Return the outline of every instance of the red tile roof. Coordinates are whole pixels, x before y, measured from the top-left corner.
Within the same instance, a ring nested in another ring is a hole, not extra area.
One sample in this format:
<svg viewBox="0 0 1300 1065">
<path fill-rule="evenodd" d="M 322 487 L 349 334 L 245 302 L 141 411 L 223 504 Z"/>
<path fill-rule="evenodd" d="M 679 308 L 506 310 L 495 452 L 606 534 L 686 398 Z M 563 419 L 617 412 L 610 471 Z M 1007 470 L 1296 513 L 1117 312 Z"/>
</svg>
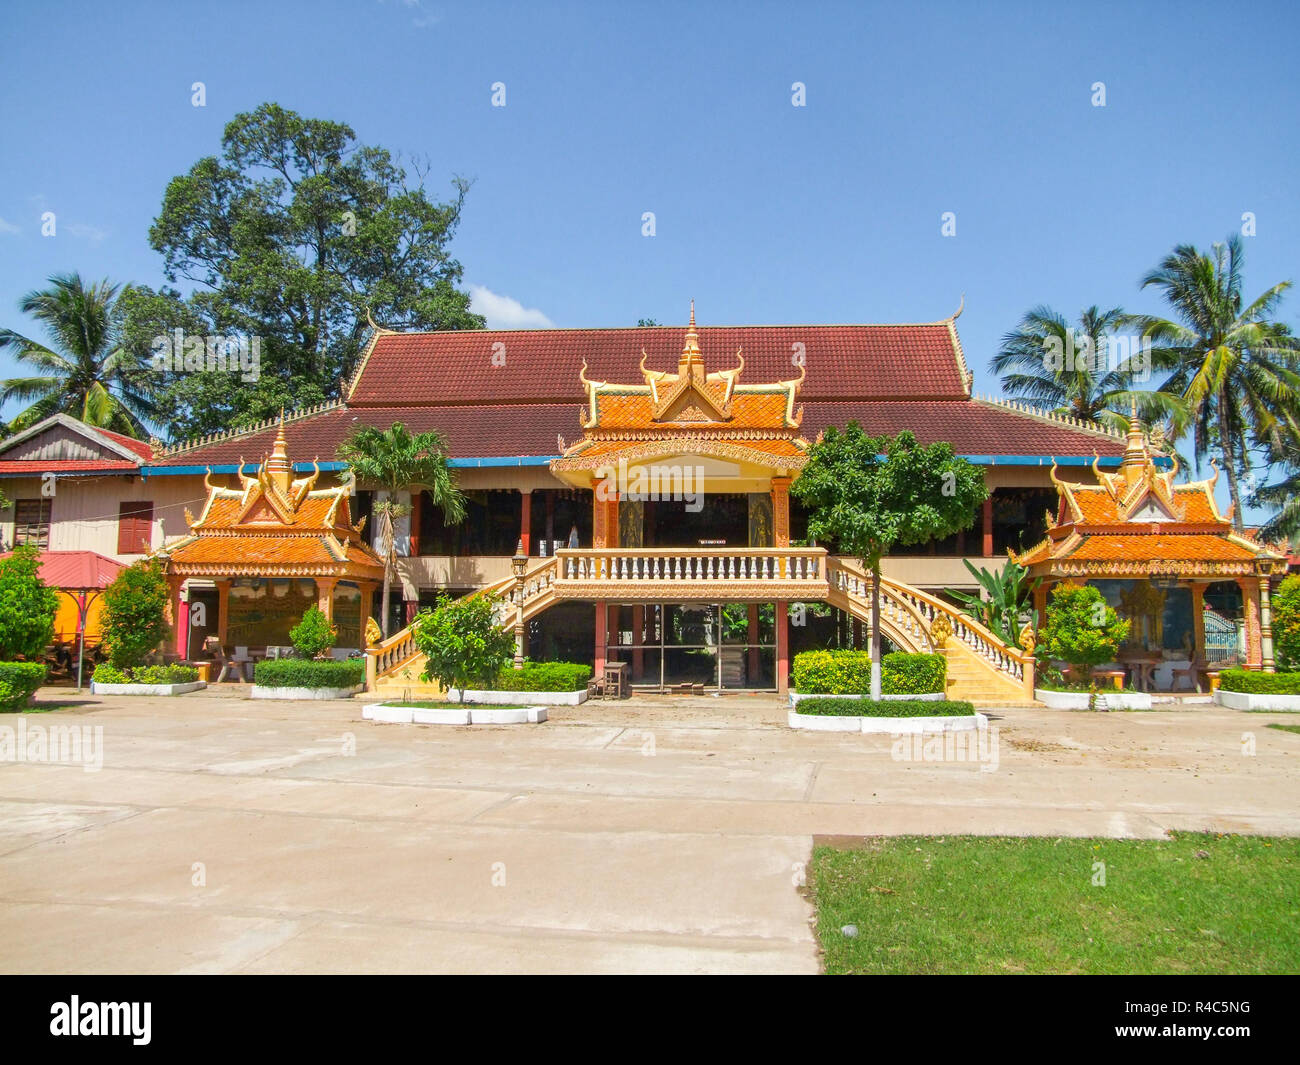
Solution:
<svg viewBox="0 0 1300 1065">
<path fill-rule="evenodd" d="M 588 379 L 631 383 L 641 380 L 639 365 L 644 349 L 647 368 L 671 371 L 678 365 L 685 330 L 678 326 L 618 329 L 574 329 L 380 334 L 349 396 L 350 405 L 487 404 L 584 399 L 578 374 L 585 359 Z M 700 327 L 698 331 L 706 369 L 713 371 L 734 367 L 738 348 L 745 359 L 744 380 L 751 383 L 786 380 L 800 376 L 796 355 L 802 353 L 808 370 L 800 395 L 806 400 L 967 396 L 968 390 L 954 330 L 947 321 L 920 325 L 837 325 Z"/>
<path fill-rule="evenodd" d="M 121 563 L 91 551 L 46 551 L 39 554 L 39 577 L 48 587 L 71 590 L 106 588 L 126 566 Z M 10 551 L 0 555 L 0 559 L 12 557 Z"/>
<path fill-rule="evenodd" d="M 581 439 L 580 402 L 538 403 L 336 408 L 285 423 L 289 451 L 299 463 L 318 456 L 321 461 L 333 461 L 339 443 L 358 425 L 387 426 L 401 420 L 411 432 L 438 430 L 446 437 L 453 458 L 502 458 L 555 456 L 560 452 L 558 436 L 570 445 Z M 806 402 L 800 434 L 812 440 L 826 426 L 842 426 L 854 418 L 873 434 L 886 435 L 910 428 L 922 443 L 948 440 L 959 454 L 1071 456 L 1117 456 L 1123 452 L 1123 441 L 1095 432 L 1073 428 L 980 401 L 957 399 L 945 401 Z M 255 432 L 225 439 L 156 459 L 153 466 L 192 466 L 234 464 L 241 457 L 254 464 L 270 451 L 276 429 L 272 426 Z"/>
<path fill-rule="evenodd" d="M 138 472 L 140 464 L 129 460 L 109 461 L 96 459 L 90 460 L 57 460 L 27 459 L 25 460 L 0 460 L 0 474 L 20 474 L 34 477 L 44 473 L 63 473 L 82 472 L 91 473 L 120 472 Z"/>
<path fill-rule="evenodd" d="M 148 461 L 151 457 L 151 448 L 149 442 L 137 439 L 115 432 L 100 428 L 95 430 L 133 451 L 143 459 Z"/>
</svg>

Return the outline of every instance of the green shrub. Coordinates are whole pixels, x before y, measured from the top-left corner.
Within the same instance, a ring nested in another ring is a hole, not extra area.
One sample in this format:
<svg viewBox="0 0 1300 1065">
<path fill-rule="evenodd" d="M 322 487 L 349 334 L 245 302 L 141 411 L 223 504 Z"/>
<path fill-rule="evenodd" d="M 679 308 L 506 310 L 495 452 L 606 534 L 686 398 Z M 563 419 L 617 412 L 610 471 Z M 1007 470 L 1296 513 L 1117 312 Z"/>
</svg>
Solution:
<svg viewBox="0 0 1300 1065">
<path fill-rule="evenodd" d="M 29 698 L 45 682 L 47 670 L 43 663 L 35 662 L 0 662 L 0 712 L 17 712 L 27 705 Z"/>
<path fill-rule="evenodd" d="M 1086 673 L 1087 668 L 1115 660 L 1120 644 L 1129 636 L 1130 622 L 1120 618 L 1114 608 L 1107 605 L 1101 591 L 1094 586 L 1065 582 L 1052 589 L 1042 640 L 1051 656 L 1067 663 L 1078 674 Z"/>
<path fill-rule="evenodd" d="M 92 679 L 101 684 L 142 684 L 165 685 L 190 683 L 198 680 L 198 669 L 181 664 L 139 666 L 121 670 L 108 663 L 100 663 L 96 666 Z"/>
<path fill-rule="evenodd" d="M 259 661 L 254 668 L 254 680 L 257 685 L 268 687 L 338 688 L 349 688 L 363 683 L 365 675 L 365 659 L 331 660 L 318 660 L 294 658 Z"/>
<path fill-rule="evenodd" d="M 965 701 L 886 700 L 874 701 L 870 700 L 822 699 L 813 698 L 799 701 L 795 709 L 797 713 L 825 716 L 914 717 L 968 716 L 976 713 L 973 704 Z"/>
<path fill-rule="evenodd" d="M 797 654 L 794 659 L 793 674 L 795 690 L 801 694 L 867 694 L 870 690 L 871 661 L 869 651 L 845 650 L 808 651 Z M 923 694 L 943 691 L 946 672 L 946 661 L 942 655 L 896 652 L 883 656 L 881 677 L 882 694 Z"/>
<path fill-rule="evenodd" d="M 870 691 L 870 652 L 850 650 L 817 650 L 802 652 L 795 656 L 792 672 L 795 690 L 802 694 L 860 694 Z"/>
<path fill-rule="evenodd" d="M 289 637 L 299 657 L 311 659 L 316 657 L 334 646 L 337 638 L 336 629 L 317 606 L 313 605 L 305 611 L 298 625 L 290 630 Z"/>
<path fill-rule="evenodd" d="M 122 571 L 104 592 L 104 607 L 101 617 L 103 643 L 109 654 L 109 661 L 120 670 L 139 665 L 170 634 L 165 612 L 170 592 L 160 563 L 157 559 L 143 559 Z"/>
<path fill-rule="evenodd" d="M 546 692 L 564 692 L 585 690 L 593 671 L 592 667 L 583 663 L 560 662 L 535 662 L 525 661 L 521 669 L 503 669 L 492 684 L 495 690 Z"/>
<path fill-rule="evenodd" d="M 489 688 L 516 651 L 514 635 L 499 626 L 496 619 L 499 596 L 482 594 L 454 600 L 442 595 L 435 610 L 419 612 L 412 627 L 415 645 L 426 657 L 427 664 L 422 676 L 425 681 L 435 680 L 448 689 Z"/>
<path fill-rule="evenodd" d="M 102 684 L 126 684 L 131 682 L 127 671 L 118 669 L 108 662 L 101 662 L 96 665 L 92 677 L 92 681 Z"/>
<path fill-rule="evenodd" d="M 1274 648 L 1277 665 L 1280 670 L 1294 670 L 1300 667 L 1300 574 L 1292 574 L 1282 581 L 1271 600 Z"/>
<path fill-rule="evenodd" d="M 1231 669 L 1220 672 L 1220 685 L 1221 690 L 1253 694 L 1300 695 L 1300 672 L 1287 672 L 1269 673 L 1239 669 Z"/>
<path fill-rule="evenodd" d="M 58 605 L 58 593 L 47 587 L 39 576 L 39 553 L 33 546 L 17 546 L 9 558 L 0 560 L 0 661 L 17 657 L 38 658 L 53 639 L 54 620 Z"/>
<path fill-rule="evenodd" d="M 945 692 L 946 660 L 941 654 L 895 652 L 884 656 L 882 660 L 882 694 L 927 694 Z"/>
</svg>

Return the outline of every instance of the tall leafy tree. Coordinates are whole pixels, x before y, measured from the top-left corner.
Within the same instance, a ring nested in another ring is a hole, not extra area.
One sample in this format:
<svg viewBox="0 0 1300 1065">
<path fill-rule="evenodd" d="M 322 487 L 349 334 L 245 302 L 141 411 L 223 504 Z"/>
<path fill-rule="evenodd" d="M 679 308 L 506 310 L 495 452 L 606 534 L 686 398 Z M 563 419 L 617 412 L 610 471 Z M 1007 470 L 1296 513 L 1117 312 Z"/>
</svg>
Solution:
<svg viewBox="0 0 1300 1065">
<path fill-rule="evenodd" d="M 397 495 L 410 490 L 428 491 L 435 506 L 441 508 L 445 522 L 458 523 L 465 514 L 465 503 L 449 465 L 445 441 L 437 432 L 411 434 L 401 421 L 384 430 L 368 426 L 359 428 L 339 447 L 338 458 L 348 464 L 359 484 L 382 491 L 383 497 L 375 501 L 372 509 L 385 563 L 381 613 L 382 632 L 388 636 L 391 580 L 396 564 L 395 521 L 411 512 L 411 505 L 397 501 Z"/>
<path fill-rule="evenodd" d="M 12 428 L 18 431 L 56 413 L 65 413 L 90 425 L 138 437 L 148 436 L 145 421 L 154 417 L 153 379 L 139 357 L 121 343 L 122 313 L 117 301 L 122 286 L 103 281 L 87 285 L 77 273 L 51 276 L 48 288 L 29 292 L 19 302 L 20 310 L 42 324 L 49 340 L 48 345 L 7 328 L 0 328 L 0 350 L 8 349 L 19 364 L 32 371 L 30 375 L 0 381 L 0 401 L 18 400 L 28 404 L 13 420 Z"/>
<path fill-rule="evenodd" d="M 385 148 L 359 144 L 352 128 L 343 123 L 306 117 L 269 102 L 252 112 L 237 115 L 225 128 L 220 156 L 205 157 L 167 186 L 161 212 L 150 230 L 150 244 L 163 255 L 167 281 L 194 286 L 186 300 L 173 288 L 140 302 L 134 335 L 144 337 L 170 332 L 189 311 L 216 334 L 261 338 L 261 373 L 254 383 L 228 373 L 183 374 L 171 383 L 165 403 L 172 435 L 191 435 L 271 417 L 282 405 L 301 406 L 337 397 L 362 348 L 370 314 L 388 327 L 418 329 L 482 329 L 484 319 L 469 312 L 469 294 L 459 288 L 463 268 L 449 253 L 469 185 L 458 177 L 449 202 L 433 202 L 423 188 L 428 165 L 402 162 Z"/>
<path fill-rule="evenodd" d="M 1062 314 L 1042 304 L 1026 313 L 1015 330 L 1003 336 L 1000 349 L 990 362 L 990 371 L 1000 376 L 1003 392 L 1013 397 L 1029 400 L 1058 414 L 1096 422 L 1112 428 L 1127 429 L 1126 413 L 1146 368 L 1140 356 L 1126 352 L 1123 361 L 1110 359 L 1110 339 L 1118 334 L 1129 320 L 1121 308 L 1101 309 L 1094 305 L 1084 309 L 1076 323 L 1069 323 Z"/>
<path fill-rule="evenodd" d="M 1143 279 L 1142 286 L 1158 288 L 1173 311 L 1176 320 L 1144 315 L 1132 319 L 1154 343 L 1153 359 L 1172 368 L 1159 390 L 1178 398 L 1187 414 L 1174 425 L 1179 432 L 1192 427 L 1194 452 L 1198 461 L 1217 450 L 1226 472 L 1236 529 L 1244 530 L 1240 476 L 1251 468 L 1250 450 L 1257 445 L 1276 452 L 1300 430 L 1300 377 L 1297 373 L 1297 343 L 1287 327 L 1272 317 L 1292 281 L 1279 281 L 1245 306 L 1242 294 L 1243 247 L 1236 233 L 1204 255 L 1191 245 L 1180 245 Z"/>
<path fill-rule="evenodd" d="M 973 524 L 976 507 L 989 495 L 981 470 L 954 454 L 950 443 L 919 444 L 910 431 L 900 432 L 896 438 L 870 436 L 854 421 L 844 429 L 829 428 L 810 450 L 807 464 L 789 491 L 809 509 L 808 537 L 834 545 L 842 553 L 858 557 L 872 575 L 872 657 L 871 698 L 880 698 L 881 641 L 880 622 L 881 559 L 894 547 L 913 545 L 955 534 Z"/>
</svg>

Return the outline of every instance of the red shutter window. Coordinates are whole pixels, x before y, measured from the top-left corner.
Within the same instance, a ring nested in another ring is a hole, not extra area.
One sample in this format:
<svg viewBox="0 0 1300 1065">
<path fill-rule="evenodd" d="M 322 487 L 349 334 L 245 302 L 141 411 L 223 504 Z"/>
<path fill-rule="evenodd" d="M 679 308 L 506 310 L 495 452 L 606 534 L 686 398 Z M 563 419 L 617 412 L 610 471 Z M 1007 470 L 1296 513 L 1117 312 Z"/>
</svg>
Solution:
<svg viewBox="0 0 1300 1065">
<path fill-rule="evenodd" d="M 152 534 L 152 515 L 153 505 L 151 501 L 133 501 L 120 503 L 119 518 L 118 554 L 146 554 L 150 550 Z"/>
<path fill-rule="evenodd" d="M 36 499 L 20 499 L 15 501 L 14 546 L 29 545 L 44 550 L 48 548 L 51 505 L 51 500 L 45 497 Z"/>
</svg>

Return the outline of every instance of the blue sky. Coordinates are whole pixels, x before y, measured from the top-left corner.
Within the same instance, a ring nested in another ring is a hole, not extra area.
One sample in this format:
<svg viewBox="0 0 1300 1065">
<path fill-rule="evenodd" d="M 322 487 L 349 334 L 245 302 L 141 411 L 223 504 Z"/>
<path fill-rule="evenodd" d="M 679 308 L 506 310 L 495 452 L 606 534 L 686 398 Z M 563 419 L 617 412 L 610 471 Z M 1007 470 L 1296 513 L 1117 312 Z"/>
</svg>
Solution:
<svg viewBox="0 0 1300 1065">
<path fill-rule="evenodd" d="M 694 296 L 701 324 L 930 321 L 949 315 L 966 294 L 959 327 L 979 391 L 997 391 L 986 367 L 999 339 L 1029 306 L 1046 302 L 1072 315 L 1089 303 L 1159 311 L 1156 295 L 1138 291 L 1139 278 L 1179 241 L 1206 246 L 1239 228 L 1244 211 L 1258 220 L 1247 245 L 1247 296 L 1282 278 L 1297 278 L 1300 75 L 1272 44 L 1294 40 L 1300 19 L 1294 4 L 1096 3 L 1059 8 L 1027 4 L 448 4 L 395 0 L 73 3 L 8 1 L 0 11 L 0 37 L 10 43 L 0 74 L 0 324 L 28 330 L 15 301 L 57 270 L 158 285 L 162 264 L 146 240 L 167 180 L 218 149 L 224 123 L 265 101 L 351 124 L 362 140 L 431 160 L 430 189 L 442 195 L 453 172 L 475 178 L 454 250 L 498 325 L 631 326 L 640 316 L 681 323 Z M 57 236 L 39 235 L 43 210 L 57 212 Z M 1300 292 L 1283 303 L 1283 319 L 1300 322 Z M 506 83 L 506 107 L 491 107 L 491 84 Z M 193 82 L 206 83 L 206 107 L 191 106 Z M 943 212 L 956 212 L 956 236 L 941 236 Z M 791 106 L 793 82 L 806 84 L 806 107 Z M 644 211 L 656 214 L 656 236 L 640 235 Z M 1105 82 L 1106 107 L 1091 105 L 1096 81 Z"/>
</svg>

